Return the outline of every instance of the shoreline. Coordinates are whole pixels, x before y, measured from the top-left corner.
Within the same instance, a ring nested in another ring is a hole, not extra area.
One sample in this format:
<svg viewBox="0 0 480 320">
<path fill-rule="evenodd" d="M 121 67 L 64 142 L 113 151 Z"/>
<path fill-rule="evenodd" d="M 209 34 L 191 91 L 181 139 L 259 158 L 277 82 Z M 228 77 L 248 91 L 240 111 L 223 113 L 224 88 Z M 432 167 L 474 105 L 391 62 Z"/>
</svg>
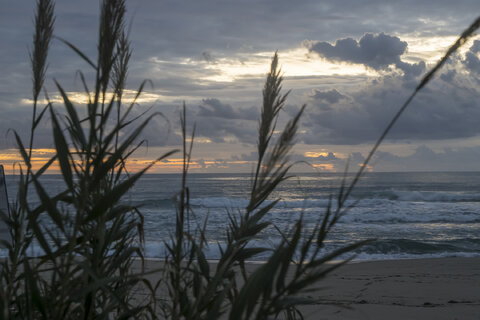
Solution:
<svg viewBox="0 0 480 320">
<path fill-rule="evenodd" d="M 447 258 L 406 259 L 394 260 L 354 261 L 332 272 L 323 280 L 312 286 L 313 291 L 307 294 L 318 302 L 312 305 L 306 305 L 299 308 L 307 319 L 387 319 L 391 320 L 416 319 L 462 319 L 480 319 L 480 257 L 467 258 L 463 257 Z M 146 271 L 162 268 L 162 261 L 145 259 Z M 257 267 L 258 263 L 248 263 L 247 269 L 250 273 Z M 147 277 L 154 281 L 160 279 L 160 274 L 151 274 Z"/>
<path fill-rule="evenodd" d="M 355 264 L 368 263 L 380 262 L 397 261 L 414 261 L 435 260 L 439 260 L 448 259 L 446 260 L 455 259 L 480 259 L 480 254 L 476 254 L 471 256 L 445 256 L 437 257 L 433 256 L 421 257 L 390 258 L 378 259 L 356 259 L 350 260 L 347 265 Z M 144 261 L 159 262 L 163 262 L 165 258 L 163 257 L 144 257 Z M 267 262 L 266 260 L 247 260 L 246 263 L 250 265 L 259 265 L 263 264 Z M 219 259 L 207 259 L 207 262 L 211 265 L 215 265 Z M 346 260 L 332 260 L 325 263 L 332 264 L 342 262 Z M 139 260 L 139 258 L 134 258 Z"/>
</svg>

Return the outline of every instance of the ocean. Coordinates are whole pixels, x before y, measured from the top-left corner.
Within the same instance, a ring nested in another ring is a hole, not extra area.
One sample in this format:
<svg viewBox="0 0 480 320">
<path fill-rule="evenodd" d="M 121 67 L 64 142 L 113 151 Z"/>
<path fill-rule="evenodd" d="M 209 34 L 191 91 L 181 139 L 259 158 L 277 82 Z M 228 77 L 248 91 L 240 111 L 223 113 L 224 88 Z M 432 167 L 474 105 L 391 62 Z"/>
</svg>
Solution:
<svg viewBox="0 0 480 320">
<path fill-rule="evenodd" d="M 480 172 L 416 172 L 412 173 L 367 173 L 353 191 L 349 204 L 356 203 L 336 225 L 326 242 L 325 250 L 329 251 L 360 240 L 376 239 L 355 251 L 355 259 L 364 260 L 446 257 L 467 257 L 480 256 Z M 248 202 L 248 195 L 251 184 L 251 174 L 190 174 L 187 182 L 189 189 L 193 214 L 190 220 L 191 231 L 208 217 L 206 233 L 209 244 L 206 258 L 213 259 L 219 258 L 219 249 L 226 237 L 228 214 L 237 215 L 242 213 Z M 338 193 L 343 174 L 330 173 L 299 174 L 283 183 L 273 195 L 272 199 L 281 198 L 280 203 L 265 217 L 282 230 L 288 230 L 303 213 L 306 232 L 312 229 L 325 212 L 329 197 L 335 198 Z M 165 255 L 165 243 L 175 231 L 175 200 L 180 187 L 180 176 L 175 174 L 148 174 L 143 177 L 123 201 L 139 206 L 145 220 L 146 257 L 161 258 Z M 269 227 L 252 242 L 251 246 L 274 246 L 281 240 L 277 228 Z M 42 178 L 51 195 L 61 189 L 61 176 L 47 175 Z M 15 176 L 7 176 L 8 197 L 13 201 L 16 191 Z M 256 260 L 264 260 L 267 256 L 258 256 Z M 33 204 L 37 201 L 33 195 L 30 200 Z"/>
</svg>

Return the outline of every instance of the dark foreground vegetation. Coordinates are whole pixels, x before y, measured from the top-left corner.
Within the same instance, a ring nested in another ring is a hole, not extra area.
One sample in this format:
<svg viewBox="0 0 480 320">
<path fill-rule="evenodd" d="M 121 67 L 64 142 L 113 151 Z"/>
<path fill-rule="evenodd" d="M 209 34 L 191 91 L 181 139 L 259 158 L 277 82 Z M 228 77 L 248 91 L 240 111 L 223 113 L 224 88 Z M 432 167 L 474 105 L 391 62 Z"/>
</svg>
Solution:
<svg viewBox="0 0 480 320">
<path fill-rule="evenodd" d="M 25 142 L 13 131 L 23 162 L 20 166 L 19 191 L 9 213 L 2 214 L 9 227 L 11 239 L 2 243 L 8 250 L 8 257 L 2 260 L 0 267 L 0 319 L 120 319 L 124 318 L 215 319 L 222 317 L 232 319 L 303 318 L 297 306 L 314 302 L 306 294 L 309 287 L 349 260 L 334 264 L 327 263 L 350 252 L 367 241 L 352 244 L 333 252 L 325 252 L 321 249 L 331 230 L 348 209 L 345 204 L 368 162 L 395 122 L 419 90 L 423 88 L 453 52 L 468 39 L 480 25 L 480 20 L 475 21 L 449 50 L 444 57 L 423 79 L 382 134 L 353 180 L 343 182 L 338 194 L 327 207 L 313 230 L 305 230 L 301 217 L 289 230 L 277 230 L 282 240 L 275 248 L 250 248 L 249 242 L 272 223 L 263 218 L 279 201 L 265 202 L 280 183 L 288 178 L 292 163 L 288 160 L 299 122 L 306 106 L 275 136 L 277 120 L 288 94 L 282 94 L 282 78 L 275 53 L 264 87 L 257 148 L 258 160 L 252 176 L 249 204 L 236 212 L 228 212 L 227 244 L 221 248 L 221 257 L 215 265 L 209 264 L 204 254 L 207 243 L 203 226 L 209 221 L 199 221 L 195 230 L 187 229 L 187 221 L 195 219 L 190 208 L 187 178 L 195 132 L 188 133 L 185 105 L 181 117 L 183 148 L 161 155 L 157 161 L 179 151 L 183 157 L 183 176 L 177 199 L 176 228 L 166 246 L 167 251 L 159 282 L 151 283 L 144 272 L 132 268 L 133 263 L 144 263 L 143 218 L 139 209 L 119 201 L 154 163 L 135 173 L 127 172 L 126 162 L 142 144 L 142 131 L 157 114 L 134 116 L 135 101 L 125 105 L 122 99 L 131 51 L 124 20 L 125 4 L 123 0 L 104 0 L 101 9 L 97 60 L 93 61 L 67 40 L 57 39 L 75 51 L 94 73 L 93 85 L 89 85 L 83 73 L 78 72 L 89 100 L 83 111 L 74 105 L 60 83 L 54 82 L 64 101 L 62 112 L 50 102 L 45 106 L 39 104 L 47 69 L 47 54 L 53 34 L 54 20 L 54 5 L 51 0 L 38 0 L 31 60 L 33 79 L 33 114 L 29 141 Z M 31 163 L 36 128 L 45 116 L 50 118 L 56 154 L 38 170 L 33 170 Z M 40 178 L 54 164 L 59 165 L 66 188 L 52 197 L 47 194 Z M 256 255 L 269 251 L 271 256 L 250 274 L 245 271 L 245 262 Z M 35 243 L 44 251 L 40 257 L 29 257 L 27 249 Z M 38 195 L 41 204 L 33 208 L 27 200 L 27 194 L 32 192 Z M 141 290 L 147 299 L 135 299 L 135 293 Z M 142 96 L 144 81 L 139 87 L 136 97 Z M 286 273 L 294 275 L 287 280 Z"/>
</svg>

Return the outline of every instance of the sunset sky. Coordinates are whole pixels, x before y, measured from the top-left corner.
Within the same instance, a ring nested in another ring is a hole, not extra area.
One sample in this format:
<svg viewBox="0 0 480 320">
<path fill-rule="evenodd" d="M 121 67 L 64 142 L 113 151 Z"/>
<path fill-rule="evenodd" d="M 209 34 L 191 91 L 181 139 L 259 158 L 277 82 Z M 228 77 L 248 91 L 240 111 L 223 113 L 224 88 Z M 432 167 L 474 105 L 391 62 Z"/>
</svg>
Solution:
<svg viewBox="0 0 480 320">
<path fill-rule="evenodd" d="M 371 0 L 367 1 L 311 0 L 228 1 L 134 0 L 127 2 L 133 53 L 129 70 L 127 100 L 132 97 L 143 79 L 150 79 L 154 86 L 148 86 L 136 113 L 149 109 L 163 113 L 165 118 L 158 117 L 144 133 L 149 145 L 137 153 L 129 164 L 133 167 L 143 165 L 164 152 L 179 146 L 179 111 L 185 100 L 190 123 L 196 122 L 197 136 L 194 150 L 192 172 L 250 172 L 255 158 L 256 133 L 261 103 L 263 82 L 273 54 L 277 49 L 285 78 L 284 89 L 292 89 L 280 122 L 284 123 L 306 102 L 307 110 L 301 124 L 292 160 L 309 162 L 315 169 L 303 164 L 297 166 L 297 171 L 342 171 L 349 156 L 353 169 L 361 163 L 377 137 L 416 85 L 419 79 L 442 55 L 458 36 L 480 13 L 480 0 L 406 1 Z M 480 37 L 475 37 L 456 54 L 412 104 L 394 128 L 372 163 L 373 171 L 480 170 Z M 31 0 L 1 0 L 0 8 L 0 163 L 5 164 L 8 173 L 19 158 L 10 128 L 20 131 L 26 142 L 31 120 L 31 76 L 29 63 L 35 2 Z M 56 4 L 55 36 L 69 40 L 95 60 L 99 7 L 99 1 L 73 1 L 59 0 Z M 52 82 L 55 78 L 67 89 L 80 110 L 85 99 L 76 70 L 88 70 L 88 66 L 77 55 L 58 40 L 54 40 L 49 54 L 46 87 L 59 112 L 63 107 Z M 51 128 L 46 120 L 37 131 L 34 159 L 39 164 L 52 154 Z M 174 156 L 154 167 L 153 172 L 177 172 L 180 160 Z"/>
</svg>

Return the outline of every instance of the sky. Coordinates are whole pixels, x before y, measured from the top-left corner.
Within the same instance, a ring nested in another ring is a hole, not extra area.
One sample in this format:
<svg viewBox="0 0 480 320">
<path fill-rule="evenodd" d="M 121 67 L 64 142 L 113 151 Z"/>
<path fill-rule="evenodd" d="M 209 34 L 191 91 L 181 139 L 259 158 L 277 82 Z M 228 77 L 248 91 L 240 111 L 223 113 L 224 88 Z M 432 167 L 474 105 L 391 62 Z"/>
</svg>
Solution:
<svg viewBox="0 0 480 320">
<path fill-rule="evenodd" d="M 352 169 L 357 169 L 378 137 L 421 78 L 437 61 L 463 30 L 469 26 L 480 13 L 479 0 L 438 1 L 408 0 L 387 1 L 383 0 L 349 1 L 224 0 L 182 1 L 135 0 L 127 2 L 129 31 L 133 50 L 127 83 L 127 101 L 145 78 L 151 80 L 134 112 L 162 112 L 143 133 L 148 145 L 137 152 L 129 165 L 137 169 L 167 151 L 180 146 L 179 112 L 185 101 L 189 124 L 197 123 L 191 172 L 251 172 L 256 158 L 255 149 L 264 80 L 274 52 L 278 52 L 284 78 L 283 91 L 291 90 L 279 120 L 279 128 L 293 117 L 303 104 L 307 104 L 291 159 L 296 162 L 295 171 L 343 171 L 348 158 Z M 371 171 L 480 171 L 480 37 L 475 37 L 452 57 L 432 82 L 416 98 L 395 126 L 371 163 Z M 32 95 L 29 56 L 33 32 L 34 0 L 0 0 L 0 161 L 9 173 L 20 160 L 11 129 L 17 130 L 26 142 L 31 121 Z M 96 53 L 99 9 L 99 1 L 61 1 L 56 2 L 55 35 L 71 42 L 93 59 Z M 80 110 L 85 98 L 77 70 L 88 70 L 86 63 L 60 41 L 53 40 L 48 59 L 49 64 L 45 88 L 60 113 L 62 106 L 53 79 L 62 83 Z M 34 157 L 36 166 L 52 155 L 51 127 L 47 118 L 37 129 Z M 156 165 L 151 172 L 179 172 L 179 156 L 175 155 Z"/>
</svg>

